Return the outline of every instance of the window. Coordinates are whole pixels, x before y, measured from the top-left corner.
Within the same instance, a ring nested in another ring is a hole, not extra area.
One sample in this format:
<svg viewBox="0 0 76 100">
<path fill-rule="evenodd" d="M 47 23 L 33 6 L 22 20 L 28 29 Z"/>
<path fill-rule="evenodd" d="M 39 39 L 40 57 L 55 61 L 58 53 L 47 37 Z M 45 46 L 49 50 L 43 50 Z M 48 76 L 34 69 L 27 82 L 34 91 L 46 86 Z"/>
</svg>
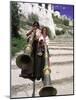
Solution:
<svg viewBox="0 0 76 100">
<path fill-rule="evenodd" d="M 45 8 L 48 9 L 48 4 L 45 4 Z"/>
<path fill-rule="evenodd" d="M 42 6 L 42 3 L 37 4 L 40 6 Z"/>
</svg>

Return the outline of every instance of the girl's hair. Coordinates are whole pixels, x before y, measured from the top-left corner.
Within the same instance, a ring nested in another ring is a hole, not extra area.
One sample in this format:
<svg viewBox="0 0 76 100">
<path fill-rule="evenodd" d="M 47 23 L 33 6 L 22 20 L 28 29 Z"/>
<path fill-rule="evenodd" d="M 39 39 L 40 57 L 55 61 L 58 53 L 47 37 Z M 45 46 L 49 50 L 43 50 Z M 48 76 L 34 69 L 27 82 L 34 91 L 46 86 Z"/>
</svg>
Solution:
<svg viewBox="0 0 76 100">
<path fill-rule="evenodd" d="M 48 35 L 48 31 L 47 27 L 43 27 L 41 31 L 42 35 L 43 34 L 43 30 L 46 29 L 46 35 Z"/>
<path fill-rule="evenodd" d="M 35 21 L 32 26 L 35 27 L 36 25 L 39 29 L 40 26 L 38 22 L 36 21 Z"/>
</svg>

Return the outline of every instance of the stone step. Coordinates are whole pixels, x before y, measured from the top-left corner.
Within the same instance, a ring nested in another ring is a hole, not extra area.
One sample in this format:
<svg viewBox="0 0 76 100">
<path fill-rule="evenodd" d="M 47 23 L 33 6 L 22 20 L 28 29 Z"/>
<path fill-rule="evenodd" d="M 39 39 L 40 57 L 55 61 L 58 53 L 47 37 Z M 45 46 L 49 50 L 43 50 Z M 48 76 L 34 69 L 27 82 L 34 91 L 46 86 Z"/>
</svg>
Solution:
<svg viewBox="0 0 76 100">
<path fill-rule="evenodd" d="M 49 44 L 53 43 L 53 44 L 55 43 L 58 44 L 56 43 L 61 44 L 69 44 L 67 43 L 72 44 L 73 44 L 73 41 L 50 41 L 48 42 Z"/>
<path fill-rule="evenodd" d="M 56 42 L 56 43 L 53 42 L 51 43 L 51 42 L 47 44 L 50 45 L 54 46 L 52 45 L 57 46 L 73 46 L 73 43 L 66 43 L 62 42 L 64 43 L 60 42 L 61 43 Z"/>
<path fill-rule="evenodd" d="M 73 62 L 73 56 L 53 56 L 49 58 L 51 59 L 50 60 L 51 64 L 55 64 L 64 63 L 62 64 L 67 63 Z"/>
<path fill-rule="evenodd" d="M 65 64 L 59 65 L 53 65 L 50 67 L 51 71 L 51 80 L 55 80 L 64 79 L 64 78 L 73 76 L 73 63 L 69 64 Z"/>
<path fill-rule="evenodd" d="M 60 38 L 51 40 L 49 41 L 53 42 L 61 42 L 59 41 L 64 42 L 73 42 L 73 39 L 67 38 L 63 38 L 59 39 Z"/>
<path fill-rule="evenodd" d="M 73 43 L 68 43 L 70 42 L 67 43 L 62 42 L 64 43 L 61 42 L 59 44 L 58 42 L 54 43 L 55 42 L 51 43 L 48 42 L 48 45 L 51 46 L 66 46 L 70 47 L 68 46 L 73 47 Z"/>
<path fill-rule="evenodd" d="M 74 76 L 73 75 L 73 64 L 68 64 L 64 65 L 60 66 L 62 65 L 54 65 L 50 67 L 51 71 L 50 75 L 51 77 L 52 82 L 53 81 L 56 80 L 54 81 L 66 78 Z M 12 86 L 20 84 L 31 84 L 34 82 L 30 81 L 32 80 L 26 79 L 19 77 L 20 72 L 21 74 L 21 69 L 16 69 L 18 70 L 12 70 L 11 73 L 11 84 Z M 40 80 L 38 81 L 36 81 L 36 84 L 38 82 L 38 84 Z M 64 73 L 65 73 L 65 74 L 64 75 Z"/>
<path fill-rule="evenodd" d="M 52 49 L 59 50 L 73 50 L 73 47 L 67 47 L 63 46 L 65 47 L 59 46 L 54 46 L 48 45 L 48 49 Z"/>
<path fill-rule="evenodd" d="M 54 46 L 65 47 L 73 47 L 73 44 L 58 44 L 54 43 L 56 44 L 48 44 L 48 46 Z"/>
<path fill-rule="evenodd" d="M 71 64 L 67 64 L 69 65 L 56 66 L 58 65 L 52 66 L 50 67 L 51 71 L 50 75 L 51 79 L 51 83 L 53 83 L 51 85 L 57 89 L 57 94 L 58 96 L 58 92 L 60 95 L 59 91 L 60 92 L 59 90 L 62 90 L 62 88 L 60 89 L 57 88 L 62 84 L 61 88 L 62 87 L 63 87 L 66 85 L 64 84 L 69 84 L 69 82 L 73 82 L 73 65 Z M 11 73 L 12 74 L 11 77 L 12 80 L 11 81 L 12 85 L 11 83 L 11 88 L 12 92 L 11 92 L 13 97 L 23 97 L 21 96 L 25 97 L 29 97 L 27 96 L 31 97 L 32 96 L 33 82 L 31 80 L 27 79 L 26 79 L 19 77 L 19 75 L 21 71 L 20 69 L 16 70 L 12 70 Z M 35 96 L 39 96 L 39 92 L 40 90 L 43 86 L 42 80 L 37 81 L 36 79 L 35 86 L 35 90 L 36 88 L 35 95 Z M 73 90 L 67 90 L 71 92 Z M 60 85 L 58 87 L 55 85 Z M 66 87 L 65 86 L 65 91 L 66 91 Z M 30 95 L 29 93 L 30 91 Z"/>
<path fill-rule="evenodd" d="M 50 54 L 54 55 L 58 55 L 69 54 L 73 54 L 73 50 L 66 50 L 60 49 L 62 50 L 56 49 L 57 50 L 53 49 L 49 49 L 49 54 L 52 55 Z"/>
<path fill-rule="evenodd" d="M 69 64 L 73 63 L 73 51 L 71 50 L 49 50 L 50 52 L 49 51 L 50 55 L 50 58 L 51 62 L 50 60 L 51 64 L 52 65 L 56 65 Z M 13 69 L 18 69 L 18 67 L 16 65 L 16 57 L 12 59 L 11 64 Z M 21 54 L 20 52 L 19 54 Z"/>
<path fill-rule="evenodd" d="M 63 62 L 65 61 L 59 62 L 51 62 L 51 65 L 64 65 L 73 63 L 73 61 L 69 60 L 71 61 L 67 61 Z"/>
<path fill-rule="evenodd" d="M 57 36 L 53 39 L 49 39 L 52 41 L 56 41 L 61 40 L 65 41 L 64 40 L 68 41 L 68 40 L 72 41 L 73 39 L 73 37 L 69 37 L 63 36 Z"/>
<path fill-rule="evenodd" d="M 73 59 L 74 61 L 73 56 L 74 55 L 68 55 L 67 57 L 64 53 L 64 57 L 61 53 L 61 55 L 59 54 L 60 55 L 55 56 L 57 55 L 50 55 L 50 61 L 52 66 L 55 65 L 64 65 L 73 63 Z M 12 67 L 11 65 L 12 69 L 18 69 L 17 65 L 16 64 L 16 59 L 13 59 L 11 62 Z"/>
<path fill-rule="evenodd" d="M 59 56 L 57 57 L 62 56 L 64 56 L 62 57 L 67 56 L 72 56 L 74 55 L 69 53 L 67 54 L 49 54 L 50 57 L 55 56 Z"/>
<path fill-rule="evenodd" d="M 57 62 L 59 61 L 55 62 L 51 61 L 51 66 L 56 66 L 54 65 L 60 66 L 70 64 L 72 64 L 74 62 L 71 60 L 67 61 L 64 62 L 64 61 L 59 62 L 61 61 Z M 15 70 L 19 69 L 17 65 L 15 64 L 10 67 L 14 70 Z"/>
<path fill-rule="evenodd" d="M 73 37 L 62 37 L 57 36 L 54 38 L 49 40 L 55 41 L 56 40 L 73 40 Z"/>
<path fill-rule="evenodd" d="M 65 41 L 61 42 L 62 41 L 58 42 L 48 42 L 48 45 L 51 46 L 64 46 L 69 47 L 73 47 L 73 42 L 63 42 Z"/>
</svg>

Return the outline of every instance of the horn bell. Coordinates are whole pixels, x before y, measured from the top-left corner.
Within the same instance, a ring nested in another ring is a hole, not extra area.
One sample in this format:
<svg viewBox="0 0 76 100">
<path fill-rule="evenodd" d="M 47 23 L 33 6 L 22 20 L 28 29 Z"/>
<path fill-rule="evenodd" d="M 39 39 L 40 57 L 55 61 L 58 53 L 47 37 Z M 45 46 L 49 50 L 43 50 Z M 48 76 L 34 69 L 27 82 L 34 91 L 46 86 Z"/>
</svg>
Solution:
<svg viewBox="0 0 76 100">
<path fill-rule="evenodd" d="M 39 92 L 40 97 L 53 96 L 55 96 L 57 94 L 57 90 L 53 87 L 49 86 L 45 86 L 42 88 L 41 89 Z"/>
<path fill-rule="evenodd" d="M 30 56 L 26 54 L 23 54 L 19 55 L 16 59 L 16 63 L 19 68 L 23 69 L 24 67 L 24 69 L 29 67 L 32 66 L 32 60 Z"/>
</svg>

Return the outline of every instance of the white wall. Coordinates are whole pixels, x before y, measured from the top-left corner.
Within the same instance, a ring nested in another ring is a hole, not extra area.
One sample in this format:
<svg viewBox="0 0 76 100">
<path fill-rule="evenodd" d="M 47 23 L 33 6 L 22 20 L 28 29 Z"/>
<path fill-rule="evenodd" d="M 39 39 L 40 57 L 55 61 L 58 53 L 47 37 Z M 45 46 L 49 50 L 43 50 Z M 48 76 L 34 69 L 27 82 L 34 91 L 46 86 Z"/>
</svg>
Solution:
<svg viewBox="0 0 76 100">
<path fill-rule="evenodd" d="M 37 14 L 39 18 L 39 22 L 41 26 L 42 25 L 49 27 L 51 31 L 51 34 L 52 38 L 56 36 L 55 33 L 55 27 L 52 16 L 51 8 L 51 4 L 48 4 L 48 9 L 45 9 L 45 4 L 42 4 L 42 6 L 40 6 L 36 3 L 23 3 L 25 4 L 19 3 L 21 6 L 20 8 L 22 9 L 22 13 L 26 16 L 27 16 L 32 13 Z M 33 4 L 33 8 L 32 6 Z M 41 9 L 41 10 L 40 11 L 40 9 Z"/>
</svg>

